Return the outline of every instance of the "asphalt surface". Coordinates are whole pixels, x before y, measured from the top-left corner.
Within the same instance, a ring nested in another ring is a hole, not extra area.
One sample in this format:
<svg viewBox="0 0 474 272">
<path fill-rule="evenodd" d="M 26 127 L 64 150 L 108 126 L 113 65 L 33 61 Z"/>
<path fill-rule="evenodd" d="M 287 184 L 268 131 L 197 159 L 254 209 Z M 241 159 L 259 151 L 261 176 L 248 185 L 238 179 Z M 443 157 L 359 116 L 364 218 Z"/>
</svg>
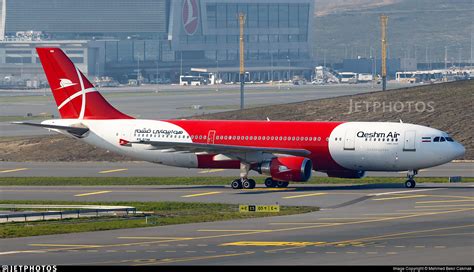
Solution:
<svg viewBox="0 0 474 272">
<path fill-rule="evenodd" d="M 190 169 L 171 167 L 145 162 L 119 162 L 115 163 L 107 162 L 0 162 L 0 177 L 48 177 L 52 176 L 57 177 L 155 177 L 176 177 L 189 176 L 199 177 L 214 176 L 239 177 L 239 170 L 209 169 Z M 435 167 L 421 170 L 416 177 L 448 177 L 453 176 L 470 177 L 474 177 L 474 162 L 457 162 L 455 163 L 450 163 Z M 407 172 L 368 172 L 367 176 L 405 177 Z M 325 174 L 313 172 L 314 176 L 326 176 Z M 250 175 L 259 175 L 255 172 L 251 172 Z"/>
<path fill-rule="evenodd" d="M 187 87 L 166 85 L 150 85 L 137 88 L 122 87 L 118 88 L 106 88 L 100 91 L 112 104 L 123 112 L 139 118 L 160 119 L 170 119 L 238 109 L 240 105 L 240 90 L 238 85 L 221 85 L 218 92 L 216 86 Z M 376 91 L 380 89 L 378 85 L 372 86 L 372 84 L 330 85 L 319 86 L 313 85 L 305 85 L 297 86 L 286 84 L 271 86 L 272 85 L 246 85 L 245 102 L 246 107 L 286 103 L 356 94 Z M 58 116 L 56 104 L 49 90 L 23 91 L 0 91 L 0 116 L 24 116 L 28 113 L 35 115 L 46 113 Z M 0 122 L 0 136 L 17 136 L 50 134 L 47 130 L 9 124 L 11 122 Z M 408 85 L 389 83 L 388 88 L 400 88 Z M 201 105 L 202 109 L 193 109 L 193 105 Z"/>
<path fill-rule="evenodd" d="M 279 189 L 234 190 L 221 186 L 198 186 L 96 187 L 26 187 L 14 186 L 1 188 L 2 199 L 46 199 L 92 201 L 107 200 L 124 200 L 157 201 L 164 200 L 250 204 L 310 205 L 321 207 L 321 211 L 299 215 L 144 228 L 7 239 L 0 240 L 0 263 L 5 264 L 58 264 L 161 265 L 218 265 L 269 264 L 273 265 L 330 264 L 346 265 L 367 264 L 396 265 L 449 265 L 472 264 L 474 255 L 474 183 L 459 183 L 455 184 L 421 184 L 417 189 L 405 189 L 398 185 L 330 186 L 299 186 L 295 188 Z"/>
</svg>

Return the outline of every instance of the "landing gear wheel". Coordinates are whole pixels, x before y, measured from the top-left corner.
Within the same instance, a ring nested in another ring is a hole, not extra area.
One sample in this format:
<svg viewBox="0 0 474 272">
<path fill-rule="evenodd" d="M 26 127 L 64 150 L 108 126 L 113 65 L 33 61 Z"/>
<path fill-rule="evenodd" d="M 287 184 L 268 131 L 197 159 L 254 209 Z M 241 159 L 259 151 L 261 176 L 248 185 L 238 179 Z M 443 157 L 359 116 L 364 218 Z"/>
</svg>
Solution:
<svg viewBox="0 0 474 272">
<path fill-rule="evenodd" d="M 242 188 L 245 189 L 251 189 L 255 188 L 256 182 L 254 180 L 250 179 L 245 179 L 242 183 Z"/>
<path fill-rule="evenodd" d="M 273 179 L 269 177 L 270 178 L 266 178 L 264 184 L 265 182 L 265 186 L 269 188 L 273 188 L 276 187 L 277 184 L 276 183 Z"/>
<path fill-rule="evenodd" d="M 254 189 L 256 186 L 256 181 L 252 179 L 247 180 L 250 182 L 251 186 L 249 189 Z"/>
<path fill-rule="evenodd" d="M 242 189 L 243 185 L 240 179 L 238 179 L 234 180 L 231 184 L 231 187 L 234 189 Z"/>
<path fill-rule="evenodd" d="M 415 180 L 411 179 L 407 180 L 405 183 L 405 187 L 408 188 L 415 188 L 416 184 Z"/>
<path fill-rule="evenodd" d="M 287 188 L 289 184 L 289 182 L 277 181 L 276 183 L 276 187 L 281 188 Z"/>
</svg>

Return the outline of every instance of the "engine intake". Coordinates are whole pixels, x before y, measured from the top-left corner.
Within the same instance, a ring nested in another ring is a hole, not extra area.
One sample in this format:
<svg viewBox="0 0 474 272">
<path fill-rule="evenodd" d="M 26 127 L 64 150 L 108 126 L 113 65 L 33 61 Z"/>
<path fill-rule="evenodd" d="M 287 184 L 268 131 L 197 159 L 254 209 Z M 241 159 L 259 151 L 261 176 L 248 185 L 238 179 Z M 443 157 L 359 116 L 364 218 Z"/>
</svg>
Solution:
<svg viewBox="0 0 474 272">
<path fill-rule="evenodd" d="M 296 181 L 303 182 L 307 181 L 311 178 L 313 165 L 311 160 L 307 158 L 301 157 L 280 157 L 269 160 L 266 160 L 259 164 L 257 171 L 262 174 L 270 175 L 273 179 L 283 181 Z"/>
</svg>

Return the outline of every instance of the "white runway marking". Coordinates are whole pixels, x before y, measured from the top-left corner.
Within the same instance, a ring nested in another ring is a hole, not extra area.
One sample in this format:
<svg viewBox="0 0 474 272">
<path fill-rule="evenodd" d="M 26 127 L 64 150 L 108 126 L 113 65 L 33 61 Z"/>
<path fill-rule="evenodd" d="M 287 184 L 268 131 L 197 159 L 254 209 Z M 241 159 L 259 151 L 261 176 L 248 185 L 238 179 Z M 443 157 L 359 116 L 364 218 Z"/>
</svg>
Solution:
<svg viewBox="0 0 474 272">
<path fill-rule="evenodd" d="M 432 189 L 425 189 L 407 190 L 402 191 L 388 192 L 382 193 L 370 194 L 367 196 L 378 196 L 387 195 L 398 194 L 402 194 L 414 192 L 420 192 L 427 191 L 440 190 L 440 188 L 434 188 Z"/>
</svg>

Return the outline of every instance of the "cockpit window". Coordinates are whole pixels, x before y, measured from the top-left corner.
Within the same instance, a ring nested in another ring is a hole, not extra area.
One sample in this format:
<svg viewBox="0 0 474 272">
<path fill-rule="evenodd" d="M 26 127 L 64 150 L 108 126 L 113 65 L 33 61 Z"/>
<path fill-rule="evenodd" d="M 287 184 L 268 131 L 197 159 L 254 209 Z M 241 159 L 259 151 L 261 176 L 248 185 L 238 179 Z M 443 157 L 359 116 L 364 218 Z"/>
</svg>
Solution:
<svg viewBox="0 0 474 272">
<path fill-rule="evenodd" d="M 433 141 L 434 142 L 439 142 L 440 141 L 440 137 L 435 137 Z"/>
<path fill-rule="evenodd" d="M 444 137 L 440 137 L 440 142 L 445 142 L 445 138 Z"/>
<path fill-rule="evenodd" d="M 454 140 L 450 137 L 446 137 L 446 140 L 449 142 L 454 142 Z"/>
</svg>

